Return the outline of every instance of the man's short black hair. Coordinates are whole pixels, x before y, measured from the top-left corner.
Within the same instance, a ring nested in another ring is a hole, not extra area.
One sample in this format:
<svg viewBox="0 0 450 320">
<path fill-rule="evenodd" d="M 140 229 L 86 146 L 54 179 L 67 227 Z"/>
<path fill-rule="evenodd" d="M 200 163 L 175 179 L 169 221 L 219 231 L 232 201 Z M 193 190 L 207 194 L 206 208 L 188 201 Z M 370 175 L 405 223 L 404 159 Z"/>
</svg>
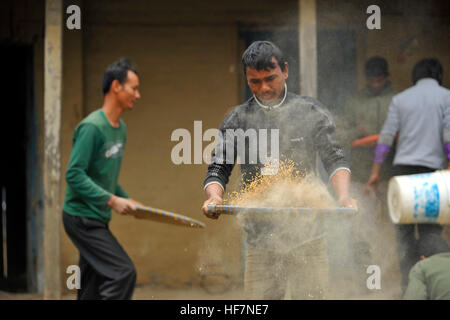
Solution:
<svg viewBox="0 0 450 320">
<path fill-rule="evenodd" d="M 380 56 L 374 56 L 367 60 L 365 64 L 365 71 L 366 77 L 376 77 L 384 75 L 387 76 L 389 75 L 388 66 L 386 59 Z"/>
<path fill-rule="evenodd" d="M 122 85 L 126 79 L 128 71 L 131 71 L 138 75 L 137 69 L 135 68 L 130 60 L 123 58 L 113 63 L 107 67 L 104 73 L 102 82 L 102 86 L 103 94 L 105 95 L 109 92 L 111 85 L 114 80 L 118 80 Z"/>
<path fill-rule="evenodd" d="M 441 84 L 443 75 L 443 68 L 439 60 L 434 58 L 426 58 L 419 61 L 414 67 L 412 73 L 412 81 L 415 85 L 417 81 L 424 78 L 432 78 L 438 81 L 439 84 Z"/>
<path fill-rule="evenodd" d="M 285 71 L 286 61 L 282 52 L 276 45 L 271 42 L 267 41 L 256 41 L 251 44 L 245 51 L 243 54 L 242 59 L 244 74 L 246 74 L 246 67 L 260 71 L 261 70 L 267 70 L 271 69 L 276 68 L 276 64 L 271 61 L 273 56 L 280 67 L 281 71 Z"/>
</svg>

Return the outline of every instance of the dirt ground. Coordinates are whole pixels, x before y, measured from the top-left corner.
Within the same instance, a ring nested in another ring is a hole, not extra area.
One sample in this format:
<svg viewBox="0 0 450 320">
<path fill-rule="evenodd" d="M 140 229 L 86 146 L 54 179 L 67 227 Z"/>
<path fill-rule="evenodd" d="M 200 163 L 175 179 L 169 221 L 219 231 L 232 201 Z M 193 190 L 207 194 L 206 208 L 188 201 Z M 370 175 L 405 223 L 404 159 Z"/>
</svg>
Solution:
<svg viewBox="0 0 450 320">
<path fill-rule="evenodd" d="M 149 285 L 141 285 L 136 287 L 133 298 L 133 300 L 245 300 L 244 292 L 241 286 L 233 288 L 225 292 L 219 293 L 212 293 L 207 291 L 203 288 L 166 288 L 156 287 Z M 395 300 L 399 299 L 398 292 L 393 291 L 391 292 L 376 292 L 375 292 L 361 296 L 348 298 L 348 300 Z M 43 294 L 21 293 L 13 293 L 2 291 L 0 291 L 0 300 L 43 300 Z M 62 296 L 62 300 L 76 300 L 76 293 L 64 292 Z"/>
<path fill-rule="evenodd" d="M 133 300 L 240 300 L 244 299 L 243 288 L 235 288 L 223 293 L 216 293 L 212 294 L 201 288 L 185 288 L 181 289 L 171 288 L 158 288 L 148 285 L 141 285 L 136 287 L 133 298 Z M 11 292 L 0 291 L 0 300 L 43 300 L 43 294 L 21 293 L 9 293 Z M 76 300 L 76 294 L 74 293 L 64 292 L 62 296 L 62 300 Z"/>
</svg>

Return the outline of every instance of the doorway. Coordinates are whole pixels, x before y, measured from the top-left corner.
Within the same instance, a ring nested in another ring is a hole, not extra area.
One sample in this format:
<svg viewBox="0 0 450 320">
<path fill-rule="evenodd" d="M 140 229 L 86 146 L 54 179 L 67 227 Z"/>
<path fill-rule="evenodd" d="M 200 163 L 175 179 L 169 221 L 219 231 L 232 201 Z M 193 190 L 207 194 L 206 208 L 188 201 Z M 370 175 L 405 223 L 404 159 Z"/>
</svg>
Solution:
<svg viewBox="0 0 450 320">
<path fill-rule="evenodd" d="M 341 110 L 347 99 L 351 97 L 355 92 L 357 88 L 356 41 L 356 36 L 353 30 L 339 30 L 319 29 L 317 34 L 318 52 L 318 98 L 334 115 L 339 115 Z"/>
<path fill-rule="evenodd" d="M 24 292 L 28 290 L 30 269 L 28 265 L 29 257 L 29 219 L 28 210 L 30 182 L 28 178 L 30 163 L 30 147 L 34 145 L 35 137 L 32 130 L 34 126 L 29 124 L 36 122 L 32 119 L 33 113 L 33 53 L 32 46 L 14 43 L 0 43 L 0 59 L 3 71 L 0 82 L 2 90 L 2 123 L 0 127 L 0 135 L 2 150 L 0 158 L 0 184 L 1 206 L 0 232 L 1 236 L 0 261 L 0 290 L 14 292 Z"/>
</svg>

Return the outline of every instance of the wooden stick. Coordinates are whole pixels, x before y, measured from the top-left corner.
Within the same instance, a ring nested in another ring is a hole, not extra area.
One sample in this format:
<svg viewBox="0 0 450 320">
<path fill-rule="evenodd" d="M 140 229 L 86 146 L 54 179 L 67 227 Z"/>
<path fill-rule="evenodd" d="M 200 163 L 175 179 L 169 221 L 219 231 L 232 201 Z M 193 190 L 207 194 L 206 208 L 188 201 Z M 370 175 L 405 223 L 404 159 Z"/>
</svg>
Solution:
<svg viewBox="0 0 450 320">
<path fill-rule="evenodd" d="M 296 207 L 275 207 L 253 206 L 244 206 L 224 205 L 220 205 L 210 204 L 208 206 L 208 210 L 213 213 L 224 214 L 228 214 L 233 215 L 239 213 L 250 213 L 267 214 L 271 213 L 284 214 L 303 214 L 314 213 L 337 214 L 355 214 L 356 210 L 353 208 L 345 208 L 341 207 L 333 208 L 318 208 Z"/>
<path fill-rule="evenodd" d="M 192 227 L 201 228 L 205 228 L 205 224 L 202 222 L 183 215 L 160 209 L 147 206 L 136 206 L 135 211 L 130 214 L 138 218 L 151 220 L 163 222 L 178 225 L 184 225 Z"/>
</svg>

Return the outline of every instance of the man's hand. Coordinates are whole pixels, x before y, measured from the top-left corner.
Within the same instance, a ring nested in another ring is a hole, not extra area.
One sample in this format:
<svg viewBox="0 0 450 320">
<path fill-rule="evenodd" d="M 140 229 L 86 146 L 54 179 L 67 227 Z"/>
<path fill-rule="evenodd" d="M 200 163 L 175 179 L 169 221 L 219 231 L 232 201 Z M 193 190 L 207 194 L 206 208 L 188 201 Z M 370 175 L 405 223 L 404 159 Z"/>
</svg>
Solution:
<svg viewBox="0 0 450 320">
<path fill-rule="evenodd" d="M 343 207 L 351 207 L 358 211 L 357 201 L 349 196 L 350 174 L 347 170 L 337 170 L 330 180 L 331 184 L 338 198 L 339 205 Z"/>
<path fill-rule="evenodd" d="M 338 201 L 340 206 L 342 207 L 349 208 L 353 208 L 357 211 L 358 211 L 358 207 L 357 202 L 356 200 L 348 196 L 343 196 L 345 197 L 340 197 Z"/>
<path fill-rule="evenodd" d="M 374 188 L 375 192 L 378 191 L 379 180 L 379 174 L 381 167 L 381 163 L 374 162 L 371 170 L 371 174 L 367 183 L 364 187 L 364 191 L 366 194 L 370 194 L 372 186 Z"/>
<path fill-rule="evenodd" d="M 130 198 L 131 199 L 127 199 L 129 200 L 133 203 L 133 207 L 136 208 L 136 206 L 140 206 L 143 207 L 144 205 L 138 201 L 135 200 Z"/>
<path fill-rule="evenodd" d="M 110 199 L 107 204 L 115 211 L 120 214 L 124 215 L 129 214 L 133 211 L 135 211 L 136 204 L 137 202 L 133 200 L 115 196 L 113 195 Z"/>
<path fill-rule="evenodd" d="M 222 204 L 222 198 L 220 197 L 213 197 L 208 199 L 203 203 L 202 210 L 206 217 L 213 219 L 218 219 L 219 215 L 215 213 L 209 212 L 207 207 L 208 207 L 209 204 L 213 204 L 220 205 Z"/>
<path fill-rule="evenodd" d="M 363 126 L 359 126 L 357 130 L 357 134 L 359 138 L 363 138 L 369 136 L 370 134 L 369 130 L 365 129 L 367 128 Z"/>
<path fill-rule="evenodd" d="M 372 174 L 371 175 L 367 183 L 364 188 L 364 190 L 366 194 L 370 194 L 372 188 L 372 186 L 375 192 L 378 191 L 379 179 L 379 175 L 376 173 Z"/>
<path fill-rule="evenodd" d="M 131 199 L 127 199 L 132 202 L 133 207 L 133 211 L 134 209 L 135 211 L 137 206 L 142 207 L 144 207 L 144 205 L 138 201 L 135 200 L 130 198 Z M 134 215 L 135 218 L 137 219 L 141 219 L 141 216 Z"/>
<path fill-rule="evenodd" d="M 219 215 L 208 211 L 208 205 L 211 204 L 221 205 L 223 200 L 222 199 L 223 191 L 219 184 L 214 183 L 207 186 L 205 192 L 208 198 L 204 203 L 202 207 L 202 210 L 205 216 L 212 219 L 218 219 Z"/>
</svg>

